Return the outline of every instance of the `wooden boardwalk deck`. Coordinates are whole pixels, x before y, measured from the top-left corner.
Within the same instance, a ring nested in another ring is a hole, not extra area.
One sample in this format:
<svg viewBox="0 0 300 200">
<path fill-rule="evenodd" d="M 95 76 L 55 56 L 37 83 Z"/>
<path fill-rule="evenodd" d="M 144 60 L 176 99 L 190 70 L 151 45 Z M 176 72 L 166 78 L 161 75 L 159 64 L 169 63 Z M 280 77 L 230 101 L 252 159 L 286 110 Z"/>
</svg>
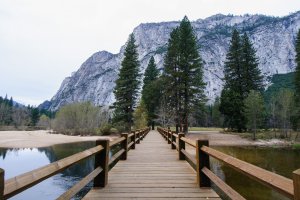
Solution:
<svg viewBox="0 0 300 200">
<path fill-rule="evenodd" d="M 210 188 L 198 188 L 196 181 L 196 174 L 195 172 L 186 161 L 180 161 L 178 158 L 178 152 L 174 150 L 171 150 L 170 145 L 168 145 L 157 131 L 150 131 L 150 132 L 139 145 L 137 145 L 135 150 L 129 151 L 127 160 L 118 162 L 116 166 L 109 172 L 108 185 L 104 188 L 94 188 L 83 198 L 87 200 L 94 199 L 167 199 L 187 199 L 191 200 L 196 199 L 211 199 L 216 200 L 221 198 Z"/>
</svg>

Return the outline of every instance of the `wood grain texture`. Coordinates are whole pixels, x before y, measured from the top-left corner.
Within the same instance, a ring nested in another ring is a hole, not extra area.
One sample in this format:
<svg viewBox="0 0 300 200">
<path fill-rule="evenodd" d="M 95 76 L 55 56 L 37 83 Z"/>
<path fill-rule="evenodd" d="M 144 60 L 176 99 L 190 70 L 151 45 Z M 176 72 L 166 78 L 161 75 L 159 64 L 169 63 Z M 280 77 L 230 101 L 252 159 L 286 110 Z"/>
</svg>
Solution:
<svg viewBox="0 0 300 200">
<path fill-rule="evenodd" d="M 76 184 L 73 186 L 59 197 L 57 200 L 63 200 L 70 199 L 74 196 L 84 187 L 96 177 L 102 170 L 100 167 L 97 167 L 96 169 L 89 174 Z"/>
<path fill-rule="evenodd" d="M 68 167 L 76 163 L 97 153 L 102 151 L 104 149 L 101 145 L 94 147 L 84 151 L 65 158 L 37 169 L 23 174 L 9 179 L 5 181 L 4 194 L 4 199 L 5 199 L 9 198 L 42 181 L 62 171 Z"/>
<path fill-rule="evenodd" d="M 246 162 L 233 157 L 228 155 L 221 152 L 205 146 L 204 146 L 200 149 L 209 155 L 223 162 L 239 172 L 240 172 L 257 181 L 279 192 L 289 198 L 292 199 L 294 198 L 294 192 L 293 181 L 280 175 L 274 173 L 261 168 Z"/>
<path fill-rule="evenodd" d="M 186 161 L 178 159 L 178 155 L 176 150 L 172 150 L 162 136 L 157 133 L 157 131 L 150 131 L 141 144 L 136 145 L 136 149 L 128 152 L 128 156 L 126 161 L 119 161 L 114 168 L 110 171 L 106 188 L 93 188 L 83 199 L 156 199 L 190 199 L 220 199 L 218 195 L 210 188 L 200 188 L 197 186 L 196 173 Z"/>
<path fill-rule="evenodd" d="M 294 200 L 300 200 L 300 169 L 296 170 L 293 173 L 293 178 L 294 194 Z"/>
<path fill-rule="evenodd" d="M 218 177 L 212 172 L 207 168 L 205 166 L 202 170 L 203 173 L 216 185 L 219 189 L 223 191 L 225 195 L 227 195 L 228 198 L 232 200 L 247 200 L 243 197 L 232 188 L 228 185 L 222 180 Z"/>
</svg>

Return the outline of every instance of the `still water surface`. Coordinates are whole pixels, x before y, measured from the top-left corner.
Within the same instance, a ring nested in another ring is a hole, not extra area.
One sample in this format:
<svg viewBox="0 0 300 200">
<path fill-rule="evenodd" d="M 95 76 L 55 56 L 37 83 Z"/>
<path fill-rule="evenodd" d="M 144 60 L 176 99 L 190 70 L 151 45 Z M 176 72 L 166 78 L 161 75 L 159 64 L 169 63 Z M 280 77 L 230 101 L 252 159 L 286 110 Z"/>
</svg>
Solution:
<svg viewBox="0 0 300 200">
<path fill-rule="evenodd" d="M 267 147 L 269 148 L 249 147 L 213 147 L 216 149 L 234 157 L 245 161 L 270 171 L 286 177 L 292 179 L 292 172 L 295 170 L 300 168 L 300 150 L 295 150 L 288 148 L 275 148 Z M 237 172 L 231 168 L 216 160 L 211 159 L 211 167 L 216 174 L 221 178 L 229 185 L 237 191 L 243 196 L 247 199 L 252 200 L 283 200 L 288 199 L 277 192 L 266 187 L 242 174 Z"/>
<path fill-rule="evenodd" d="M 50 147 L 44 148 L 6 149 L 0 148 L 0 168 L 5 169 L 5 180 L 45 165 L 92 147 L 96 144 L 92 142 L 86 142 L 84 143 L 77 143 L 57 145 Z M 55 199 L 70 188 L 88 174 L 94 167 L 94 163 L 93 158 L 89 158 L 69 168 L 58 174 L 47 179 L 35 186 L 11 198 L 15 200 L 36 199 L 50 200 Z M 74 199 L 80 199 L 88 191 L 92 184 L 90 184 L 82 190 Z"/>
<path fill-rule="evenodd" d="M 48 148 L 16 149 L 0 149 L 0 168 L 5 169 L 5 179 L 7 179 L 50 163 L 94 146 L 94 143 L 90 142 L 88 143 L 79 143 L 56 145 Z M 268 148 L 242 147 L 213 147 L 216 149 L 243 160 L 291 179 L 293 170 L 300 168 L 300 150 Z M 43 199 L 47 200 L 54 199 L 67 190 L 93 170 L 94 166 L 93 158 L 81 162 L 27 190 L 10 199 L 20 200 L 23 199 Z M 287 199 L 274 191 L 269 189 L 224 165 L 221 162 L 211 159 L 211 167 L 214 172 L 240 193 L 247 199 L 264 200 L 280 200 Z M 92 185 L 90 184 L 74 198 L 79 199 L 84 196 Z"/>
</svg>

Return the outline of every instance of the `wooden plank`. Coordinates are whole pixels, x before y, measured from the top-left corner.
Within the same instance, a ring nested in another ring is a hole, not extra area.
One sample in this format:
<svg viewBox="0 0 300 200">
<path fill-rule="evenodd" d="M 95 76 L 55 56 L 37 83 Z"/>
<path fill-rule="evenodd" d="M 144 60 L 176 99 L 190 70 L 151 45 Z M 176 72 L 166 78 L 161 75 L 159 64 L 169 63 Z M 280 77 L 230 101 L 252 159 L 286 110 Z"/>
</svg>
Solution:
<svg viewBox="0 0 300 200">
<path fill-rule="evenodd" d="M 187 160 L 188 158 L 190 165 L 191 163 L 192 168 L 196 170 L 197 166 L 196 162 L 196 158 L 195 158 L 186 151 L 183 149 L 181 149 L 181 151 L 185 156 Z"/>
<path fill-rule="evenodd" d="M 4 194 L 4 199 L 5 199 L 9 198 L 42 181 L 62 171 L 73 164 L 74 164 L 99 152 L 103 150 L 103 146 L 97 146 L 90 149 L 84 151 L 65 158 L 37 169 L 9 179 L 5 181 Z"/>
<path fill-rule="evenodd" d="M 115 163 L 116 159 L 118 159 L 125 151 L 126 150 L 122 149 L 120 150 L 112 156 L 109 160 L 108 166 L 109 165 L 111 165 L 114 161 Z"/>
<path fill-rule="evenodd" d="M 300 200 L 300 169 L 296 170 L 293 173 L 293 178 L 294 194 L 294 200 Z"/>
<path fill-rule="evenodd" d="M 259 182 L 277 191 L 291 199 L 294 199 L 293 182 L 292 180 L 271 172 L 251 164 L 228 155 L 221 152 L 205 146 L 200 149 L 209 155 L 223 162 L 238 171 Z"/>
<path fill-rule="evenodd" d="M 56 199 L 58 200 L 63 200 L 70 199 L 74 196 L 84 187 L 90 182 L 102 171 L 101 167 L 97 167 L 96 169 L 89 174 L 76 184 L 67 191 L 61 195 L 61 196 Z"/>
<path fill-rule="evenodd" d="M 112 141 L 110 141 L 109 146 L 110 148 L 120 143 L 124 140 L 125 140 L 125 137 L 122 137 L 118 138 Z"/>
<path fill-rule="evenodd" d="M 106 188 L 95 188 L 88 193 L 83 199 L 145 199 L 149 198 L 158 199 L 184 199 L 188 198 L 190 200 L 195 198 L 200 199 L 203 194 L 205 199 L 219 199 L 218 195 L 213 190 L 209 188 L 204 189 L 197 187 L 196 176 L 195 172 L 189 164 L 184 160 L 178 160 L 176 151 L 173 151 L 161 135 L 160 135 L 155 131 L 151 131 L 145 138 L 141 144 L 136 146 L 136 151 L 128 151 L 128 156 L 126 161 L 119 161 L 114 168 L 110 171 Z"/>
<path fill-rule="evenodd" d="M 105 198 L 121 198 L 119 199 L 126 198 L 188 198 L 186 197 L 193 198 L 206 198 L 217 197 L 219 196 L 215 193 L 208 192 L 198 193 L 189 193 L 185 192 L 179 193 L 157 193 L 153 192 L 145 193 L 140 193 L 137 191 L 138 192 L 125 193 L 113 192 L 109 193 L 97 192 L 92 192 L 87 195 L 87 197 L 96 197 L 100 199 Z"/>
<path fill-rule="evenodd" d="M 232 188 L 224 182 L 212 172 L 207 168 L 205 166 L 202 170 L 203 173 L 214 183 L 215 183 L 218 188 L 223 191 L 225 195 L 226 195 L 232 200 L 246 200 L 245 198 L 238 193 Z"/>
<path fill-rule="evenodd" d="M 185 137 L 181 137 L 180 139 L 186 143 L 196 148 L 196 142 L 195 141 Z"/>
</svg>

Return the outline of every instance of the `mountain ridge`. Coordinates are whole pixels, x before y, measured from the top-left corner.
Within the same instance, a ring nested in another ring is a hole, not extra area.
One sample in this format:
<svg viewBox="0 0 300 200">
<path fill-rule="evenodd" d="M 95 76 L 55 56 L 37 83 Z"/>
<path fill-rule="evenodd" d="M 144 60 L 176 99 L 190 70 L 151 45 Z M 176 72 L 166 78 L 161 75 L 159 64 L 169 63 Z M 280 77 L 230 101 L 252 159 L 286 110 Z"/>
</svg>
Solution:
<svg viewBox="0 0 300 200">
<path fill-rule="evenodd" d="M 197 38 L 197 43 L 200 48 L 199 52 L 203 60 L 204 74 L 204 80 L 206 83 L 206 95 L 211 103 L 220 93 L 223 85 L 223 71 L 224 63 L 229 45 L 232 30 L 235 28 L 239 30 L 242 35 L 245 32 L 249 34 L 250 38 L 254 45 L 260 62 L 259 67 L 266 78 L 264 84 L 269 85 L 268 78 L 274 74 L 286 73 L 294 71 L 295 67 L 294 59 L 295 55 L 294 49 L 294 45 L 296 34 L 300 27 L 300 11 L 288 15 L 283 17 L 274 17 L 257 14 L 253 15 L 246 14 L 241 16 L 237 15 L 226 15 L 218 14 L 191 22 Z M 104 106 L 111 105 L 114 101 L 113 90 L 123 56 L 125 45 L 123 45 L 117 55 L 106 51 L 100 51 L 95 53 L 86 60 L 77 71 L 73 73 L 70 77 L 66 77 L 58 91 L 47 105 L 47 109 L 56 110 L 67 103 L 86 101 L 90 101 L 96 105 Z M 154 56 L 158 68 L 163 69 L 163 60 L 167 47 L 170 31 L 179 25 L 180 21 L 170 21 L 172 22 L 149 23 L 142 23 L 133 30 L 138 47 L 139 59 L 141 64 L 140 71 L 143 73 L 151 56 Z"/>
</svg>

